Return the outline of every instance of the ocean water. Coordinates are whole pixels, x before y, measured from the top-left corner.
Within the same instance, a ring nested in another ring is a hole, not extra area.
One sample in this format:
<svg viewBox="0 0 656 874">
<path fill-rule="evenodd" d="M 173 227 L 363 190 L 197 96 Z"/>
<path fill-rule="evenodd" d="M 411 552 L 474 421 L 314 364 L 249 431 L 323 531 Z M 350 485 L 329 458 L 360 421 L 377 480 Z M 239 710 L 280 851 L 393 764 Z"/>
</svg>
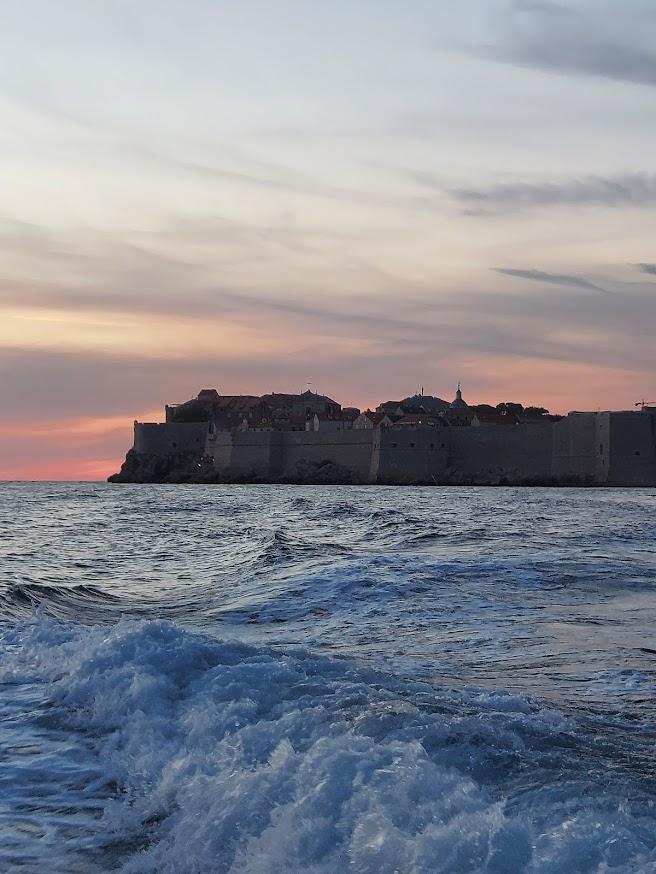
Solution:
<svg viewBox="0 0 656 874">
<path fill-rule="evenodd" d="M 227 486 L 129 486 L 15 483 L 0 486 L 0 872 L 182 872 L 414 874 L 420 872 L 656 872 L 656 491 L 632 490 Z"/>
</svg>

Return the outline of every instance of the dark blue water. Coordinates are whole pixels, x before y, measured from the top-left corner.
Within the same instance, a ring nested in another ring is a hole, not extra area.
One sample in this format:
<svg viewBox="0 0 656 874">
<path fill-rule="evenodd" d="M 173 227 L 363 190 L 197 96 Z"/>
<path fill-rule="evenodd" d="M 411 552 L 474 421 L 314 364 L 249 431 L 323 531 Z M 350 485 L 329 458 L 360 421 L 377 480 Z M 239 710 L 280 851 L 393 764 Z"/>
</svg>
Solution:
<svg viewBox="0 0 656 874">
<path fill-rule="evenodd" d="M 76 484 L 0 484 L 0 870 L 26 872 L 336 872 L 656 872 L 656 491 L 595 490 L 221 486 L 119 486 Z"/>
</svg>

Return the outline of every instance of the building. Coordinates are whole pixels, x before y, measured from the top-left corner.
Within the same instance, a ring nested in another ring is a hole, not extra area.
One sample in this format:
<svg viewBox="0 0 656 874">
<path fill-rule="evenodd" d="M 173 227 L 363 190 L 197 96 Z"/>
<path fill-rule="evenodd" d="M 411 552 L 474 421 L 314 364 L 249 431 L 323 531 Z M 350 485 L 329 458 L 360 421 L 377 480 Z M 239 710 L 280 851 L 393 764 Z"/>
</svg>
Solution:
<svg viewBox="0 0 656 874">
<path fill-rule="evenodd" d="M 375 428 L 384 428 L 389 427 L 393 424 L 394 420 L 388 413 L 381 411 L 374 412 L 367 410 L 359 415 L 353 422 L 352 426 L 354 430 L 371 430 Z"/>
<path fill-rule="evenodd" d="M 298 395 L 224 396 L 207 389 L 185 404 L 167 407 L 165 423 L 134 423 L 134 443 L 117 481 L 158 481 L 203 476 L 210 481 L 334 481 L 358 483 L 505 484 L 656 486 L 656 410 L 646 405 L 639 411 L 573 412 L 562 418 L 545 415 L 525 418 L 513 412 L 498 413 L 485 405 L 478 409 L 466 405 L 459 386 L 453 403 L 443 412 L 358 411 L 351 408 L 347 416 L 337 401 L 307 391 Z"/>
<path fill-rule="evenodd" d="M 268 431 L 275 430 L 305 430 L 307 420 L 315 414 L 336 419 L 341 417 L 341 406 L 330 398 L 308 391 L 298 394 L 272 393 L 261 396 L 241 395 L 221 395 L 217 389 L 202 389 L 196 397 L 183 403 L 166 406 L 166 422 L 215 422 L 219 430 L 235 427 L 244 430 Z"/>
<path fill-rule="evenodd" d="M 337 418 L 323 414 L 315 413 L 312 417 L 307 420 L 305 426 L 305 430 L 309 432 L 337 432 L 349 430 L 353 429 L 353 420 L 348 418 L 341 417 Z"/>
<path fill-rule="evenodd" d="M 387 401 L 382 403 L 376 407 L 376 412 L 384 412 L 391 416 L 400 416 L 404 414 L 419 413 L 439 413 L 447 410 L 450 406 L 448 402 L 438 397 L 430 395 L 426 395 L 422 392 L 405 398 L 399 401 Z"/>
<path fill-rule="evenodd" d="M 458 383 L 456 394 L 454 399 L 448 407 L 452 410 L 467 409 L 468 407 L 467 403 L 463 400 L 460 383 Z"/>
</svg>

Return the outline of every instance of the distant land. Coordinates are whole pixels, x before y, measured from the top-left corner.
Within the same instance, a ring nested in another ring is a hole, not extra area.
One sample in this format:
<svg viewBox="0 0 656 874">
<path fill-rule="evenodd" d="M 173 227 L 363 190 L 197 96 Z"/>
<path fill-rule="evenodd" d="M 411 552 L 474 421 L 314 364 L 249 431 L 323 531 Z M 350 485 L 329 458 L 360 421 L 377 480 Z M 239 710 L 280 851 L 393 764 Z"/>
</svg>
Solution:
<svg viewBox="0 0 656 874">
<path fill-rule="evenodd" d="M 402 399 L 382 402 L 375 410 L 344 407 L 330 397 L 308 390 L 298 394 L 223 395 L 216 389 L 203 389 L 192 400 L 166 406 L 164 423 L 134 422 L 134 442 L 119 472 L 108 478 L 115 483 L 247 483 L 457 485 L 656 486 L 656 408 L 644 405 L 637 411 L 571 412 L 566 416 L 552 415 L 544 407 L 510 403 L 468 405 L 459 385 L 451 402 L 422 392 Z"/>
</svg>

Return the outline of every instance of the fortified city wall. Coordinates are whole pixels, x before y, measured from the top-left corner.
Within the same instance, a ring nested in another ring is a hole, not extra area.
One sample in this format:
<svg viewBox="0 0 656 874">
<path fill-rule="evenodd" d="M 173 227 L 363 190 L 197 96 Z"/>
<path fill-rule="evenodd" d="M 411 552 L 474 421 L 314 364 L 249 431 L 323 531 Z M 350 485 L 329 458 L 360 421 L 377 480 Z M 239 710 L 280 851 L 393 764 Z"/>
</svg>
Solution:
<svg viewBox="0 0 656 874">
<path fill-rule="evenodd" d="M 162 423 L 139 423 L 135 421 L 134 426 L 134 450 L 139 453 L 160 456 L 165 456 L 183 453 L 204 453 L 206 444 L 208 429 L 207 423 L 176 423 L 172 422 Z"/>
<path fill-rule="evenodd" d="M 610 485 L 656 485 L 656 412 L 636 414 L 629 412 L 621 413 L 604 414 L 609 421 L 608 429 L 611 452 L 609 458 L 607 482 Z"/>
<path fill-rule="evenodd" d="M 579 477 L 588 479 L 597 484 L 613 486 L 635 486 L 656 484 L 656 411 L 632 412 L 571 413 L 553 427 L 553 474 L 555 478 Z"/>
<path fill-rule="evenodd" d="M 369 482 L 371 477 L 371 465 L 374 434 L 372 430 L 351 430 L 342 432 L 319 433 L 313 432 L 289 432 L 221 431 L 208 437 L 207 454 L 213 458 L 216 472 L 241 476 L 248 476 L 280 478 L 293 478 L 300 464 L 320 464 L 327 461 L 351 471 L 355 482 Z"/>
<path fill-rule="evenodd" d="M 551 483 L 582 483 L 619 486 L 656 485 L 656 411 L 637 412 L 571 413 L 559 422 L 518 424 L 510 426 L 379 428 L 333 432 L 225 430 L 210 434 L 206 423 L 135 424 L 134 452 L 147 456 L 166 457 L 184 452 L 205 457 L 220 478 L 295 479 L 310 466 L 328 463 L 345 470 L 352 481 L 360 483 L 475 483 L 480 484 L 540 482 Z"/>
<path fill-rule="evenodd" d="M 443 482 L 449 469 L 450 445 L 449 428 L 418 427 L 404 430 L 375 429 L 370 481 L 383 483 Z"/>
<path fill-rule="evenodd" d="M 573 412 L 556 424 L 553 430 L 553 446 L 552 471 L 555 478 L 579 476 L 596 483 L 605 482 L 608 474 L 609 442 L 607 430 L 609 422 L 601 418 L 599 414 Z"/>
<path fill-rule="evenodd" d="M 553 424 L 526 423 L 512 426 L 484 425 L 480 427 L 452 429 L 451 440 L 450 467 L 454 477 L 460 475 L 466 481 L 496 482 L 500 480 L 511 482 L 546 481 L 551 477 L 553 434 Z"/>
</svg>

